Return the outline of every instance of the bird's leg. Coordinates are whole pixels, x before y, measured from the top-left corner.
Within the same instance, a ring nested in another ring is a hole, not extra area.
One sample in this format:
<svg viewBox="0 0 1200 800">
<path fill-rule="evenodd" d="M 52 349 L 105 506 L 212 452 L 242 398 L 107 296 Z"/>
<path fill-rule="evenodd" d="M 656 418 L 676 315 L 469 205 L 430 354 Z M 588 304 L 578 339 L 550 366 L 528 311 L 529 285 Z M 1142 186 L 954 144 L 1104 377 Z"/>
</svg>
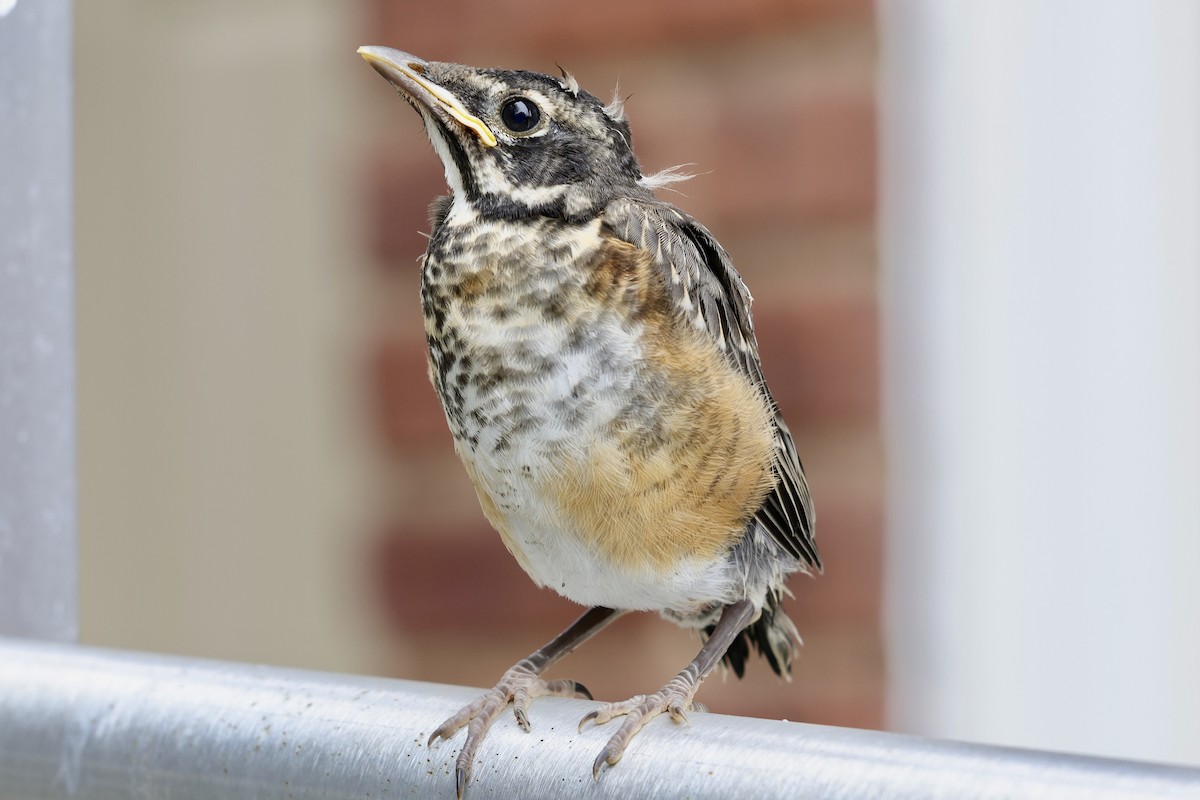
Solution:
<svg viewBox="0 0 1200 800">
<path fill-rule="evenodd" d="M 592 699 L 586 688 L 572 680 L 544 681 L 540 676 L 546 669 L 592 636 L 622 613 L 606 607 L 593 607 L 586 612 L 554 639 L 506 671 L 495 687 L 442 723 L 429 737 L 428 744 L 432 745 L 435 740 L 449 738 L 464 726 L 468 726 L 467 736 L 456 762 L 456 779 L 457 795 L 461 798 L 472 768 L 475 754 L 497 714 L 512 701 L 518 724 L 528 733 L 530 727 L 527 715 L 528 703 L 537 696 L 575 696 L 579 694 Z"/>
<path fill-rule="evenodd" d="M 593 776 L 598 779 L 602 765 L 613 766 L 619 761 L 632 738 L 653 718 L 665 712 L 677 722 L 687 722 L 686 712 L 694 709 L 693 699 L 701 683 L 713 670 L 741 630 L 753 620 L 754 608 L 750 601 L 742 600 L 725 607 L 714 630 L 697 655 L 688 665 L 657 692 L 649 695 L 639 695 L 623 702 L 603 704 L 580 721 L 580 729 L 589 721 L 599 725 L 624 714 L 625 719 L 619 730 L 612 736 L 593 764 Z"/>
</svg>

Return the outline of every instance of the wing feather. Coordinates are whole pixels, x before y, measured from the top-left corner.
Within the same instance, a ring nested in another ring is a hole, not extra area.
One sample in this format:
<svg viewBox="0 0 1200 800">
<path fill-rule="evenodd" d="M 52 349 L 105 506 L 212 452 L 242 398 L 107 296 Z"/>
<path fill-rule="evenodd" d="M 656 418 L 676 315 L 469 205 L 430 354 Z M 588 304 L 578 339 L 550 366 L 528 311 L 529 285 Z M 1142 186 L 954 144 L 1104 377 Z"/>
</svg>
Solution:
<svg viewBox="0 0 1200 800">
<path fill-rule="evenodd" d="M 657 200 L 621 199 L 607 206 L 603 222 L 610 234 L 651 254 L 670 290 L 678 314 L 707 333 L 735 367 L 744 373 L 760 390 L 772 409 L 776 447 L 773 468 L 779 480 L 754 517 L 781 547 L 813 569 L 821 570 L 821 562 L 814 540 L 814 510 L 803 470 L 791 435 L 764 381 L 750 314 L 751 295 L 722 247 L 699 222 L 675 207 Z"/>
</svg>

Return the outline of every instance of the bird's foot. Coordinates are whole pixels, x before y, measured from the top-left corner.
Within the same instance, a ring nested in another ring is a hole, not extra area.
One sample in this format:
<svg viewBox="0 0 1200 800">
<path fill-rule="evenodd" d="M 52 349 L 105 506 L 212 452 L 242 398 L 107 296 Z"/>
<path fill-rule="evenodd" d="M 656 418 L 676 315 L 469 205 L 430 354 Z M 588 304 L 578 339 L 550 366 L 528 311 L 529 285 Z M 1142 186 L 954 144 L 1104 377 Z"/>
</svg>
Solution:
<svg viewBox="0 0 1200 800">
<path fill-rule="evenodd" d="M 620 760 L 626 748 L 635 735 L 653 719 L 665 712 L 677 723 L 688 723 L 686 712 L 706 710 L 703 706 L 692 701 L 700 683 L 685 671 L 673 679 L 657 692 L 647 695 L 639 695 L 622 702 L 605 703 L 586 715 L 579 724 L 580 731 L 589 721 L 599 726 L 619 716 L 626 717 L 620 728 L 610 739 L 593 763 L 593 776 L 597 780 L 603 765 L 613 766 Z"/>
<path fill-rule="evenodd" d="M 506 671 L 496 686 L 443 722 L 429 737 L 428 746 L 436 741 L 450 738 L 463 727 L 468 727 L 466 739 L 456 761 L 456 781 L 457 795 L 461 799 L 470 775 L 476 752 L 498 714 L 511 702 L 517 722 L 525 732 L 531 730 L 527 714 L 529 704 L 534 698 L 542 696 L 577 697 L 592 699 L 590 693 L 583 685 L 571 680 L 544 681 L 535 671 L 526 659 Z"/>
</svg>

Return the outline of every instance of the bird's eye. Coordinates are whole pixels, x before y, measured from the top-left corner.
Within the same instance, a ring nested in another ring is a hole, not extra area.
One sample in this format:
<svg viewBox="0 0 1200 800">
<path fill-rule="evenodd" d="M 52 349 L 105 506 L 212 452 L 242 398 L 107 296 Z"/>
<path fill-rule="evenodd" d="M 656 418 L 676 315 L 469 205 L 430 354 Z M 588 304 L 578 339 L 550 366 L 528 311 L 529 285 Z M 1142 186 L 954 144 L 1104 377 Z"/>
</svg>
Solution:
<svg viewBox="0 0 1200 800">
<path fill-rule="evenodd" d="M 529 99 L 522 97 L 513 97 L 505 102 L 500 111 L 500 119 L 508 130 L 517 134 L 529 133 L 537 126 L 541 118 L 541 114 L 537 106 Z"/>
</svg>

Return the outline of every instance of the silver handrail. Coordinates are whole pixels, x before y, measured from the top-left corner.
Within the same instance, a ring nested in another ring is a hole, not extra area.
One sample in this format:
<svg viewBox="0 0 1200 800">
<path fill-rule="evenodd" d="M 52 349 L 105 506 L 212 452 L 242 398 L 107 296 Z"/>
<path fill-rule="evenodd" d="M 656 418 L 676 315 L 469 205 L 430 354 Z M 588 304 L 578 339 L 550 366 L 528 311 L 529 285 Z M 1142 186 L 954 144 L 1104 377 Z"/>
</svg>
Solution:
<svg viewBox="0 0 1200 800">
<path fill-rule="evenodd" d="M 53 797 L 101 800 L 136 797 L 203 798 L 454 797 L 453 760 L 462 736 L 431 749 L 424 743 L 435 725 L 479 691 L 470 688 L 0 639 L 0 796 L 6 800 Z M 508 715 L 498 721 L 481 749 L 467 797 L 580 798 L 973 798 L 1200 798 L 1200 769 L 1196 769 L 950 742 L 872 731 L 699 713 L 685 726 L 657 719 L 636 739 L 620 764 L 592 780 L 590 765 L 609 731 L 575 727 L 592 704 L 580 700 L 538 699 L 531 714 L 532 732 L 526 735 Z"/>
</svg>

